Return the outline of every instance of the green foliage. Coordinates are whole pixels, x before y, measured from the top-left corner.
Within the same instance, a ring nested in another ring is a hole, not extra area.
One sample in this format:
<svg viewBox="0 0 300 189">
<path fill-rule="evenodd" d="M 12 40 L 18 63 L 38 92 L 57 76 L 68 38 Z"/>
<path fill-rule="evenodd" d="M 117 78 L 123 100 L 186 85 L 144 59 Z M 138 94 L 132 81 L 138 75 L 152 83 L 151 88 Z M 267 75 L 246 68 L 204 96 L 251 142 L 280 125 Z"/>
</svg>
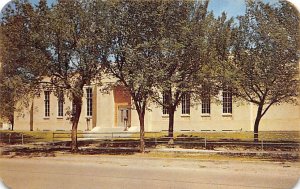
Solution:
<svg viewBox="0 0 300 189">
<path fill-rule="evenodd" d="M 95 35 L 96 29 L 93 28 L 96 22 L 92 16 L 97 13 L 94 8 L 94 4 L 88 1 L 60 1 L 51 7 L 47 7 L 46 1 L 41 0 L 38 5 L 33 6 L 25 1 L 15 1 L 12 7 L 8 7 L 4 14 L 1 24 L 1 29 L 4 53 L 2 53 L 3 71 L 7 76 L 13 79 L 15 77 L 21 81 L 24 86 L 20 89 L 29 89 L 25 92 L 30 92 L 39 93 L 41 89 L 53 91 L 57 94 L 62 91 L 68 95 L 71 100 L 76 104 L 76 115 L 74 116 L 72 130 L 76 132 L 81 111 L 83 92 L 83 86 L 92 84 L 91 82 L 97 83 L 102 73 L 101 61 L 95 54 L 96 49 L 102 48 L 102 44 L 98 40 L 96 45 Z M 97 33 L 97 37 L 102 38 L 101 34 Z M 15 86 L 14 90 L 21 90 Z M 16 97 L 10 96 L 13 100 Z M 76 142 L 76 137 L 72 142 Z"/>
<path fill-rule="evenodd" d="M 234 57 L 232 66 L 233 70 L 229 70 L 236 76 L 232 76 L 234 84 L 238 88 L 237 95 L 250 102 L 257 104 L 271 105 L 294 100 L 298 93 L 299 75 L 298 65 L 299 55 L 299 17 L 295 10 L 287 3 L 283 3 L 275 7 L 259 2 L 257 3 L 249 3 L 246 15 L 240 18 L 240 24 L 236 31 L 233 48 Z"/>
<path fill-rule="evenodd" d="M 51 90 L 56 93 L 63 91 L 75 102 L 78 113 L 73 123 L 74 131 L 77 126 L 80 115 L 83 95 L 83 86 L 93 83 L 99 84 L 104 70 L 107 76 L 117 80 L 116 85 L 123 85 L 130 93 L 139 116 L 142 131 L 144 126 L 144 117 L 148 104 L 152 100 L 174 112 L 180 102 L 182 95 L 188 92 L 193 94 L 194 100 L 201 99 L 205 94 L 216 95 L 223 84 L 230 85 L 237 97 L 259 105 L 258 116 L 259 120 L 273 104 L 293 101 L 298 94 L 299 74 L 298 62 L 299 54 L 299 13 L 285 1 L 273 6 L 259 2 L 248 2 L 246 16 L 241 16 L 237 27 L 233 29 L 233 20 L 227 18 L 225 13 L 216 19 L 212 12 L 207 11 L 208 1 L 111 1 L 91 0 L 59 1 L 54 5 L 48 7 L 45 0 L 41 0 L 38 4 L 33 6 L 25 0 L 16 1 L 4 11 L 1 23 L 1 56 L 2 68 L 0 94 L 6 97 L 0 105 L 10 104 L 6 108 L 13 108 L 5 112 L 13 112 L 17 109 L 16 105 L 25 95 L 30 97 L 39 93 L 41 89 Z M 168 92 L 169 99 L 167 103 L 162 102 L 161 96 L 162 92 Z"/>
<path fill-rule="evenodd" d="M 4 12 L 0 27 L 0 42 L 1 55 L 0 60 L 1 64 L 0 77 L 0 108 L 1 106 L 0 117 L 9 121 L 13 126 L 14 122 L 14 112 L 17 112 L 22 109 L 22 106 L 28 106 L 28 97 L 32 96 L 36 91 L 31 89 L 39 79 L 40 75 L 43 71 L 36 64 L 40 54 L 32 48 L 32 42 L 30 33 L 33 29 L 31 19 L 34 13 L 32 6 L 24 1 L 15 1 L 15 8 L 8 6 Z"/>
<path fill-rule="evenodd" d="M 108 19 L 108 24 L 107 33 L 110 33 L 109 38 L 109 46 L 107 52 L 107 61 L 105 65 L 108 71 L 108 75 L 118 79 L 118 84 L 123 85 L 130 93 L 139 117 L 140 125 L 140 137 L 141 143 L 140 148 L 141 152 L 144 152 L 144 117 L 148 102 L 153 92 L 153 87 L 155 82 L 154 77 L 157 71 L 155 66 L 158 62 L 159 45 L 160 35 L 159 37 L 160 20 L 159 13 L 162 2 L 138 1 L 124 1 L 120 2 L 114 2 L 110 3 L 110 13 Z"/>
<path fill-rule="evenodd" d="M 159 29 L 161 24 L 160 11 L 161 2 L 139 2 L 126 1 L 115 3 L 111 5 L 112 11 L 110 19 L 111 23 L 109 25 L 111 47 L 108 52 L 108 56 L 111 57 L 110 61 L 106 63 L 106 65 L 111 75 L 119 80 L 129 91 L 134 101 L 136 107 L 140 114 L 144 114 L 149 98 L 153 92 L 153 86 L 155 77 L 157 70 L 159 47 L 160 33 Z"/>
<path fill-rule="evenodd" d="M 242 99 L 257 105 L 258 109 L 255 124 L 255 132 L 257 134 L 259 122 L 271 106 L 285 102 L 295 102 L 297 96 L 299 91 L 299 69 L 298 65 L 299 57 L 299 15 L 293 6 L 286 2 L 282 2 L 276 6 L 272 6 L 259 2 L 248 2 L 246 15 L 239 18 L 239 26 L 235 29 L 234 33 L 232 51 L 232 63 L 227 65 L 228 75 L 227 80 L 235 90 L 236 95 Z"/>
</svg>

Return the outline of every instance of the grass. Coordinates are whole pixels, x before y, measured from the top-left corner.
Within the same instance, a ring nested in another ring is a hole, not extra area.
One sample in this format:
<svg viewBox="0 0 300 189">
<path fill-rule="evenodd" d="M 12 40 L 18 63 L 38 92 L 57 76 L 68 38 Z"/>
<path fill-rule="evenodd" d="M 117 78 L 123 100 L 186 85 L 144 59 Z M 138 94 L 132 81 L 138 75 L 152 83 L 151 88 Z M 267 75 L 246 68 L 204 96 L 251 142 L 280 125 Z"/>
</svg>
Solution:
<svg viewBox="0 0 300 189">
<path fill-rule="evenodd" d="M 115 138 L 113 141 L 109 140 L 105 141 L 101 140 L 79 140 L 79 147 L 85 147 L 81 149 L 80 154 L 101 155 L 101 154 L 118 155 L 134 155 L 143 157 L 164 158 L 177 158 L 207 160 L 229 160 L 233 159 L 238 160 L 249 160 L 254 161 L 258 160 L 277 161 L 298 161 L 298 158 L 288 154 L 284 156 L 277 154 L 274 158 L 271 154 L 255 155 L 251 155 L 240 156 L 224 154 L 190 154 L 167 152 L 151 152 L 144 154 L 134 153 L 137 151 L 139 144 L 139 140 L 130 138 Z M 56 152 L 70 153 L 69 148 L 70 142 L 70 138 L 58 138 L 63 142 L 59 143 L 55 143 L 55 147 L 51 143 L 53 140 L 53 131 L 0 131 L 0 142 L 8 143 L 7 138 L 5 139 L 9 134 L 13 138 L 24 134 L 25 138 L 25 143 L 34 142 L 51 142 L 46 145 L 45 144 L 29 146 L 24 145 L 22 149 L 16 148 L 11 150 L 18 156 L 55 156 Z M 222 141 L 226 140 L 241 141 L 253 141 L 253 132 L 176 132 L 174 137 L 188 137 L 183 139 L 176 139 L 190 142 L 187 144 L 177 144 L 171 147 L 185 148 L 188 149 L 192 148 L 199 149 L 205 149 L 203 144 L 197 144 L 192 141 L 196 141 L 200 138 L 206 137 L 210 141 Z M 299 132 L 293 131 L 276 132 L 260 132 L 259 135 L 265 141 L 280 141 L 299 142 Z M 232 143 L 234 144 L 207 144 L 214 149 L 225 149 L 241 151 L 248 150 L 261 150 L 260 145 L 240 145 Z M 282 145 L 282 144 L 274 146 L 264 146 L 264 150 L 277 151 L 282 151 L 299 152 L 299 147 L 297 142 L 290 147 Z M 156 138 L 167 136 L 167 132 L 161 132 L 157 133 L 146 133 L 146 141 L 153 141 L 155 136 Z M 170 147 L 167 143 L 168 139 L 167 138 L 165 143 L 146 143 L 146 148 L 151 148 Z M 57 132 L 56 130 L 57 135 L 63 137 L 70 137 L 69 132 Z M 12 140 L 11 144 L 21 144 L 20 140 L 14 141 Z M 122 149 L 121 147 L 132 148 L 136 150 L 130 150 Z M 79 138 L 83 136 L 82 131 L 79 131 Z M 139 137 L 138 132 L 132 137 Z"/>
<path fill-rule="evenodd" d="M 14 141 L 18 143 L 20 143 L 22 139 L 22 133 L 24 136 L 24 140 L 26 143 L 31 142 L 52 142 L 53 140 L 53 131 L 17 131 L 19 130 L 14 131 L 0 130 L 0 142 L 8 142 L 8 139 L 9 135 L 10 135 L 12 143 L 14 143 Z M 60 131 L 55 131 L 55 137 L 57 137 L 62 141 L 69 141 L 71 137 L 71 136 L 70 132 Z M 84 136 L 80 133 L 82 133 L 82 131 L 78 131 L 78 138 L 82 138 Z"/>
<path fill-rule="evenodd" d="M 0 131 L 1 140 L 0 141 L 5 142 L 9 141 L 8 140 L 9 134 L 12 142 L 21 142 L 22 138 L 22 133 L 24 136 L 24 141 L 31 142 L 48 142 L 52 141 L 53 136 L 53 132 L 49 131 Z"/>
<path fill-rule="evenodd" d="M 253 132 L 229 132 L 223 131 L 225 132 L 175 132 L 174 137 L 179 139 L 181 137 L 186 138 L 183 140 L 196 140 L 200 138 L 205 138 L 209 141 L 225 141 L 229 140 L 234 141 L 253 141 Z M 0 141 L 7 142 L 8 138 L 8 135 L 11 135 L 11 140 L 16 139 L 19 143 L 21 140 L 21 135 L 24 134 L 24 141 L 31 142 L 53 142 L 53 131 L 0 131 Z M 259 134 L 259 140 L 267 141 L 282 142 L 300 142 L 300 132 L 296 131 L 260 131 Z M 55 131 L 55 136 L 57 141 L 69 141 L 71 136 L 69 132 L 59 131 Z M 150 139 L 166 137 L 168 133 L 166 132 L 148 132 L 144 134 L 146 139 Z M 135 139 L 138 140 L 139 136 L 139 133 L 135 133 L 128 138 L 115 138 L 118 140 L 123 140 L 123 141 Z M 83 132 L 78 130 L 78 139 L 84 138 Z"/>
<path fill-rule="evenodd" d="M 225 140 L 223 139 L 232 140 L 249 141 L 253 141 L 253 132 L 248 131 L 238 132 L 231 132 L 225 131 L 223 132 L 175 132 L 174 135 L 175 138 L 180 137 L 186 137 L 205 138 L 208 140 Z M 270 141 L 289 141 L 300 142 L 300 132 L 298 131 L 260 131 L 259 134 L 259 140 Z M 166 132 L 160 132 L 156 133 L 145 133 L 145 137 L 148 138 L 156 138 L 165 137 L 169 134 Z M 138 134 L 133 134 L 136 135 Z"/>
</svg>

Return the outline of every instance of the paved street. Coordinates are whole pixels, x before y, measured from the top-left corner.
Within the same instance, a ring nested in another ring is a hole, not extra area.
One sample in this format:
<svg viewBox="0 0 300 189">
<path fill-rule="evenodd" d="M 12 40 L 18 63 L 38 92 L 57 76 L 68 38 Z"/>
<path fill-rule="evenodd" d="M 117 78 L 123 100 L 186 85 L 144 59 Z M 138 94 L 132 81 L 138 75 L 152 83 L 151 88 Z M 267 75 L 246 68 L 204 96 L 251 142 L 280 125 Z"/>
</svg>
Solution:
<svg viewBox="0 0 300 189">
<path fill-rule="evenodd" d="M 28 188 L 32 189 L 39 188 L 47 189 L 54 188 L 66 188 L 79 189 L 85 188 L 118 189 L 139 188 L 148 189 L 160 188 L 175 189 L 184 188 L 188 189 L 195 188 L 236 188 L 240 189 L 245 188 L 272 188 L 277 189 L 292 188 L 296 183 L 300 175 L 300 167 L 299 163 L 287 163 L 257 162 L 223 161 L 187 160 L 181 159 L 161 159 L 127 156 L 85 156 L 78 155 L 74 156 L 65 156 L 41 158 L 32 158 L 28 159 L 22 158 L 0 158 L 0 176 L 7 186 L 14 189 L 22 188 L 23 189 Z"/>
</svg>

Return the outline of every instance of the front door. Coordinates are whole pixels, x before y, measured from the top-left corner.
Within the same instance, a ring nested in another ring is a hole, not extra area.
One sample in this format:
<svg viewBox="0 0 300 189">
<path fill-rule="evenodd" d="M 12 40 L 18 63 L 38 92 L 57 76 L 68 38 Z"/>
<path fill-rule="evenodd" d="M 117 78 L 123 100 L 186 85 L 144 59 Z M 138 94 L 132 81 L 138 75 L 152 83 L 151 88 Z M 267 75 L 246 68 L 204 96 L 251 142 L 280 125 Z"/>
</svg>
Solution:
<svg viewBox="0 0 300 189">
<path fill-rule="evenodd" d="M 125 131 L 129 128 L 127 127 L 130 127 L 130 109 L 127 107 L 119 107 L 118 110 L 118 127 L 123 127 Z"/>
</svg>

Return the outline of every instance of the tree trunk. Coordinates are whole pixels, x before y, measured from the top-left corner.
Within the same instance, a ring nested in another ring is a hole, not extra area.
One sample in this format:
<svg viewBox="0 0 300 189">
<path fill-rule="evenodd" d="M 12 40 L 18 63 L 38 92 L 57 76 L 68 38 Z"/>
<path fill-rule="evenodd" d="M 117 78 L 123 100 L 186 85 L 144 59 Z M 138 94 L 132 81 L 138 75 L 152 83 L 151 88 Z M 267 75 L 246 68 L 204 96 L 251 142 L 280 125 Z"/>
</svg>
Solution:
<svg viewBox="0 0 300 189">
<path fill-rule="evenodd" d="M 144 130 L 144 113 L 139 113 L 140 129 L 140 152 L 143 153 L 145 152 L 145 148 L 144 133 L 145 133 Z"/>
<path fill-rule="evenodd" d="M 33 109 L 34 103 L 33 100 L 31 105 L 30 112 L 30 131 L 33 131 Z"/>
<path fill-rule="evenodd" d="M 14 111 L 10 117 L 10 122 L 12 126 L 12 128 L 10 129 L 14 130 Z"/>
<path fill-rule="evenodd" d="M 259 105 L 257 112 L 257 114 L 254 125 L 254 142 L 258 142 L 258 130 L 260 121 L 262 117 L 262 112 L 263 106 L 261 105 Z"/>
<path fill-rule="evenodd" d="M 173 132 L 174 124 L 174 117 L 175 109 L 172 107 L 168 109 L 169 117 L 169 124 L 168 137 L 173 138 L 174 134 Z"/>
<path fill-rule="evenodd" d="M 71 140 L 72 138 L 71 147 L 71 151 L 74 153 L 78 152 L 77 134 L 77 131 L 79 119 L 81 114 L 82 104 L 82 99 L 80 98 L 75 98 L 74 101 L 74 103 L 76 107 L 76 111 L 72 121 L 72 129 Z"/>
<path fill-rule="evenodd" d="M 73 121 L 72 127 L 72 131 L 71 140 L 72 138 L 71 147 L 71 151 L 74 153 L 76 153 L 78 150 L 77 135 L 77 133 L 78 121 L 76 124 L 75 121 Z"/>
</svg>

